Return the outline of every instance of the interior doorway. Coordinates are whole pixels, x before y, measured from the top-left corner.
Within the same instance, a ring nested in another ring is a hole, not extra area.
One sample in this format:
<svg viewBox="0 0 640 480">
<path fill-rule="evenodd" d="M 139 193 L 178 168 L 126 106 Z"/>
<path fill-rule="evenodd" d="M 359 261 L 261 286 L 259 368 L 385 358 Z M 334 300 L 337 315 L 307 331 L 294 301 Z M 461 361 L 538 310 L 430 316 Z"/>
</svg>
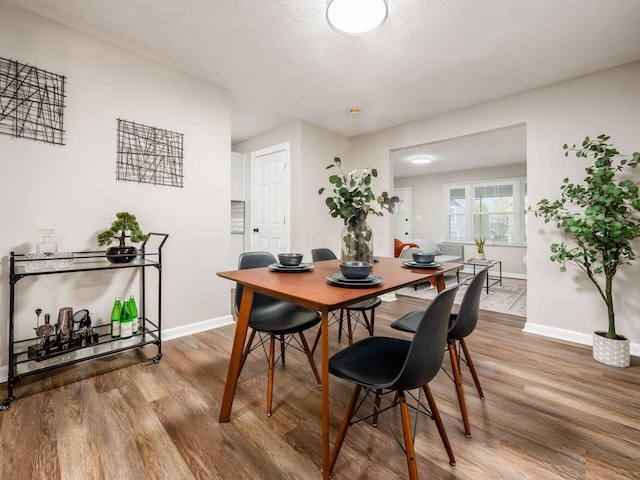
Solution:
<svg viewBox="0 0 640 480">
<path fill-rule="evenodd" d="M 392 217 L 394 225 L 393 231 L 394 233 L 394 237 L 400 240 L 404 243 L 409 243 L 412 237 L 411 224 L 411 187 L 399 188 L 394 189 L 394 195 L 398 197 L 400 200 L 397 205 L 397 208 Z"/>
<path fill-rule="evenodd" d="M 256 151 L 251 153 L 251 211 L 250 246 L 253 251 L 269 251 L 275 256 L 279 253 L 287 251 L 290 244 L 290 170 L 289 166 L 290 158 L 290 142 L 281 144 Z"/>
</svg>

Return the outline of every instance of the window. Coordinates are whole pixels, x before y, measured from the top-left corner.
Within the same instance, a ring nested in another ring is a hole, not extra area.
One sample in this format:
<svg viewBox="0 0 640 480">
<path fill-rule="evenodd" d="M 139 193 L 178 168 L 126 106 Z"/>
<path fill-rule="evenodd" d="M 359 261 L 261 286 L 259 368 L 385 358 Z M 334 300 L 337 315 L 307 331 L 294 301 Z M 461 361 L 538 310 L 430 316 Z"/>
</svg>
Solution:
<svg viewBox="0 0 640 480">
<path fill-rule="evenodd" d="M 473 242 L 474 237 L 485 237 L 488 244 L 526 244 L 526 216 L 524 212 L 526 204 L 526 178 L 516 178 L 460 184 L 444 185 L 445 204 L 449 204 L 449 210 L 445 214 L 449 241 Z"/>
</svg>

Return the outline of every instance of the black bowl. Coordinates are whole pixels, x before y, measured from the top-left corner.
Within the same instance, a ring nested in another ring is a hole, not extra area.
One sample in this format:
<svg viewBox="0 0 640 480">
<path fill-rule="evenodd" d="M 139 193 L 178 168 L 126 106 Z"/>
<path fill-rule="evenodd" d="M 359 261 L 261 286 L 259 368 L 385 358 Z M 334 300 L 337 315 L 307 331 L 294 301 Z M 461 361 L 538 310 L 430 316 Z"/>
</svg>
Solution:
<svg viewBox="0 0 640 480">
<path fill-rule="evenodd" d="M 282 253 L 278 254 L 278 258 L 281 265 L 286 266 L 298 266 L 301 262 L 304 254 L 294 253 Z"/>
<path fill-rule="evenodd" d="M 435 258 L 435 254 L 418 251 L 420 252 L 415 252 L 412 254 L 413 258 L 416 263 L 431 263 L 433 262 Z"/>
<path fill-rule="evenodd" d="M 364 279 L 368 277 L 370 273 L 372 265 L 367 262 L 350 261 L 348 262 L 342 262 L 340 265 L 341 272 L 343 276 L 349 279 Z"/>
<path fill-rule="evenodd" d="M 120 246 L 113 246 L 106 249 L 106 256 L 110 263 L 128 263 L 132 261 L 136 258 L 137 252 L 136 247 L 132 246 L 118 247 Z"/>
</svg>

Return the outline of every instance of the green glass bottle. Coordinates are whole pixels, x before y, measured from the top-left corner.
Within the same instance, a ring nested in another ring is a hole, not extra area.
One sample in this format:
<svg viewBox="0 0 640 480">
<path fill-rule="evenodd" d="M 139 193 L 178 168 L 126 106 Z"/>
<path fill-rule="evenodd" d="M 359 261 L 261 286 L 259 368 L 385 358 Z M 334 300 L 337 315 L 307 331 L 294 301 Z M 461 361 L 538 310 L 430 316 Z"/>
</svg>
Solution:
<svg viewBox="0 0 640 480">
<path fill-rule="evenodd" d="M 111 336 L 115 338 L 120 337 L 120 321 L 122 314 L 122 306 L 119 298 L 116 298 L 113 307 L 111 317 Z"/>
<path fill-rule="evenodd" d="M 130 338 L 132 335 L 132 319 L 129 301 L 125 299 L 122 309 L 122 313 L 120 323 L 120 338 Z"/>
<path fill-rule="evenodd" d="M 131 313 L 132 319 L 132 333 L 134 334 L 138 333 L 140 326 L 137 307 L 136 304 L 135 300 L 133 295 L 131 295 L 129 299 L 129 305 Z"/>
</svg>

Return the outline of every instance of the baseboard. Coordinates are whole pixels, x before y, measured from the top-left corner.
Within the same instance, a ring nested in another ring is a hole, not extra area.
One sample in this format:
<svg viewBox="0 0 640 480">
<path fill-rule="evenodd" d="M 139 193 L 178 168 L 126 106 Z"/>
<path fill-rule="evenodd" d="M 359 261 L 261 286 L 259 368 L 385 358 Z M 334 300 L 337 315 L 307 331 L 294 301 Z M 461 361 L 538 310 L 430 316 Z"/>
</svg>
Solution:
<svg viewBox="0 0 640 480">
<path fill-rule="evenodd" d="M 166 329 L 162 331 L 162 340 L 166 341 L 197 333 L 226 326 L 234 323 L 233 317 L 229 314 L 222 317 L 206 320 L 194 323 Z"/>
<path fill-rule="evenodd" d="M 226 326 L 234 323 L 232 315 L 226 315 L 221 317 L 215 318 L 177 327 L 169 328 L 162 331 L 162 338 L 163 342 L 189 335 Z M 0 368 L 0 383 L 5 383 L 8 376 L 8 365 L 2 365 Z"/>
<path fill-rule="evenodd" d="M 526 322 L 523 332 L 534 334 L 585 345 L 592 346 L 592 335 L 543 325 Z M 630 343 L 630 353 L 634 356 L 640 356 L 640 344 L 636 343 Z"/>
<path fill-rule="evenodd" d="M 505 278 L 509 278 L 527 280 L 527 274 L 515 273 L 507 272 L 503 271 L 502 275 L 504 279 Z M 499 277 L 499 272 L 495 269 L 499 267 L 495 267 L 489 270 L 489 277 Z M 472 267 L 466 267 L 462 269 L 459 272 L 471 275 L 474 273 Z"/>
</svg>

